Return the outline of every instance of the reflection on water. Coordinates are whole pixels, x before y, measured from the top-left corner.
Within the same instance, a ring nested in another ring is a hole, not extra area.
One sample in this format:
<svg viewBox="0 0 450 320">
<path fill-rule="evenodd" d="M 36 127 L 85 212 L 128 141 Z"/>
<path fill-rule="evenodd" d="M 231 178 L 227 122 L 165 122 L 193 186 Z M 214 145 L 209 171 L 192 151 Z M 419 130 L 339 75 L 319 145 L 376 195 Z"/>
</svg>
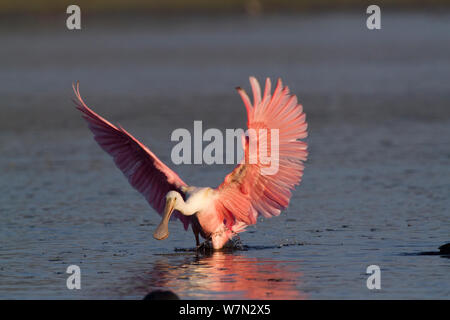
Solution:
<svg viewBox="0 0 450 320">
<path fill-rule="evenodd" d="M 299 261 L 282 261 L 265 258 L 254 258 L 243 255 L 220 252 L 215 252 L 211 255 L 185 258 L 176 265 L 172 264 L 169 257 L 164 257 L 155 262 L 153 269 L 142 279 L 145 283 L 139 284 L 148 290 L 163 289 L 169 289 L 178 294 L 181 298 L 204 299 L 305 299 L 307 295 L 298 290 L 302 273 L 295 270 L 298 266 Z"/>
</svg>

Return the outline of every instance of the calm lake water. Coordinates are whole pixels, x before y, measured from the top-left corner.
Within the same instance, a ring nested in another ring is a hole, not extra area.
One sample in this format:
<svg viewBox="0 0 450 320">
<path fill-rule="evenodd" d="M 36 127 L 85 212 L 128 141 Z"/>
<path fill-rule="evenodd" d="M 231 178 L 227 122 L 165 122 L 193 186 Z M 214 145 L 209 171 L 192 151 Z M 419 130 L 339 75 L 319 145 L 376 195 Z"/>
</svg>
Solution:
<svg viewBox="0 0 450 320">
<path fill-rule="evenodd" d="M 450 14 L 384 13 L 381 31 L 367 31 L 364 14 L 324 14 L 296 16 L 147 19 L 101 21 L 87 15 L 81 32 L 66 31 L 62 22 L 37 22 L 31 25 L 1 24 L 0 81 L 0 298 L 29 299 L 140 299 L 154 289 L 171 289 L 183 299 L 448 299 L 450 295 L 450 259 L 442 255 L 416 255 L 450 241 L 450 71 Z M 281 77 L 298 96 L 308 116 L 310 156 L 302 183 L 293 194 L 290 206 L 280 217 L 258 222 L 240 237 L 247 250 L 205 255 L 193 253 L 195 241 L 191 231 L 185 232 L 178 221 L 170 224 L 170 238 L 160 242 L 151 238 L 160 218 L 130 186 L 108 156 L 98 147 L 72 103 L 71 82 L 80 80 L 82 93 L 88 105 L 108 119 L 117 122 L 141 140 L 191 185 L 216 187 L 234 166 L 172 165 L 170 133 L 177 128 L 193 129 L 193 120 L 202 120 L 205 128 L 243 128 L 246 122 L 245 110 L 234 88 L 240 85 L 248 90 L 248 75 Z M 66 289 L 66 268 L 73 263 L 81 267 L 82 290 Z M 381 268 L 381 290 L 366 289 L 366 268 L 373 263 Z"/>
</svg>

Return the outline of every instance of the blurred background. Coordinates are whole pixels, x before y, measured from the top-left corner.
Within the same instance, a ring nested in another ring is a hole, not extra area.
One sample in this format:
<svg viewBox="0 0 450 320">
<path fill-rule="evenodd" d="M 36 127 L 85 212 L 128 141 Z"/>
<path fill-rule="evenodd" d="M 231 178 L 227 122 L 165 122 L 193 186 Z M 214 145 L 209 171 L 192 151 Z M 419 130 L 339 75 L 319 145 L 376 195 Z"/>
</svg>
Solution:
<svg viewBox="0 0 450 320">
<path fill-rule="evenodd" d="M 215 14 L 248 13 L 252 14 L 263 13 L 293 13 L 313 11 L 333 11 L 338 9 L 349 10 L 355 10 L 372 4 L 376 4 L 385 8 L 402 10 L 431 9 L 435 10 L 448 7 L 448 1 L 442 0 L 432 0 L 428 1 L 414 0 L 381 0 L 374 2 L 359 0 L 293 0 L 238 0 L 218 1 L 196 0 L 132 0 L 128 1 L 114 0 L 97 0 L 93 1 L 83 0 L 75 1 L 41 0 L 30 3 L 23 1 L 1 1 L 1 13 L 6 15 L 11 14 L 23 15 L 28 14 L 38 14 L 57 15 L 71 4 L 75 4 L 89 11 L 89 14 L 109 14 L 113 13 L 120 14 L 128 13 L 165 14 L 199 14 L 211 13 Z"/>
<path fill-rule="evenodd" d="M 448 260 L 437 256 L 414 256 L 423 251 L 432 251 L 450 239 L 450 209 L 450 10 L 449 1 L 294 1 L 256 0 L 202 1 L 51 1 L 0 1 L 0 298 L 141 298 L 152 289 L 171 289 L 182 298 L 271 298 L 288 299 L 311 298 L 449 298 Z M 279 217 L 254 225 L 240 238 L 251 249 L 241 253 L 199 257 L 189 251 L 174 252 L 174 248 L 188 249 L 194 247 L 193 235 L 174 222 L 169 240 L 156 242 L 151 236 L 160 219 L 129 185 L 109 157 L 98 147 L 73 104 L 72 83 L 79 80 L 81 93 L 87 104 L 104 117 L 121 125 L 142 141 L 189 184 L 216 187 L 234 165 L 173 165 L 170 159 L 172 131 L 178 128 L 192 129 L 194 120 L 203 120 L 203 128 L 246 128 L 245 107 L 234 89 L 237 85 L 249 90 L 248 77 L 253 75 L 263 82 L 265 77 L 282 78 L 303 105 L 309 125 L 309 157 L 301 186 L 295 191 L 289 208 Z M 376 294 L 365 287 L 365 269 L 370 264 L 381 265 L 383 290 Z M 70 291 L 65 288 L 65 268 L 71 263 L 81 266 L 83 290 Z M 72 3 L 81 7 L 81 30 L 66 29 L 66 7 Z M 374 3 L 381 7 L 381 30 L 368 30 L 366 7 Z"/>
</svg>

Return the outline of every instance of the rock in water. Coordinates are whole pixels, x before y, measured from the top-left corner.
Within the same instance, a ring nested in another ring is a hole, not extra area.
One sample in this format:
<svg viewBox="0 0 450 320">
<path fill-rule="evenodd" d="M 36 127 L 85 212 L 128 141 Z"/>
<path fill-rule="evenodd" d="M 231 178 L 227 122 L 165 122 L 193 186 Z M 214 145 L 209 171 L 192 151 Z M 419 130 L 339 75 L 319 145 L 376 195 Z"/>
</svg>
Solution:
<svg viewBox="0 0 450 320">
<path fill-rule="evenodd" d="M 439 247 L 439 252 L 442 254 L 450 254 L 450 243 L 446 243 L 448 244 L 445 244 Z"/>
</svg>

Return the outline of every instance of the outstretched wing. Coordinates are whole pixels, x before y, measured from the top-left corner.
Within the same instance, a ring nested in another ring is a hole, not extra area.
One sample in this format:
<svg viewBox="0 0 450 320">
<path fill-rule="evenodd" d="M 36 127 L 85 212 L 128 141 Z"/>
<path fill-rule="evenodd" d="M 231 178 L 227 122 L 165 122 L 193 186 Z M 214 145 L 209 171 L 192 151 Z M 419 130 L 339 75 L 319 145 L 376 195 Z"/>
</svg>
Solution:
<svg viewBox="0 0 450 320">
<path fill-rule="evenodd" d="M 78 81 L 76 86 L 73 87 L 77 100 L 74 100 L 79 110 L 83 113 L 83 117 L 87 122 L 90 129 L 94 133 L 94 138 L 103 150 L 112 156 L 116 165 L 123 173 L 127 178 L 130 184 L 143 195 L 151 206 L 162 216 L 165 204 L 165 196 L 171 189 L 180 192 L 181 188 L 187 184 L 181 180 L 178 175 L 157 158 L 149 149 L 121 127 L 113 125 L 108 121 L 97 114 L 86 105 L 80 95 Z M 174 212 L 173 217 L 180 219 L 183 223 L 186 230 L 191 222 L 191 217 L 185 216 L 178 212 Z"/>
<path fill-rule="evenodd" d="M 271 95 L 271 81 L 267 78 L 264 92 L 262 98 L 259 83 L 254 77 L 249 77 L 254 98 L 253 105 L 244 90 L 237 88 L 246 107 L 248 119 L 247 123 L 249 136 L 243 142 L 245 157 L 241 163 L 227 176 L 222 184 L 217 189 L 219 195 L 215 203 L 217 211 L 221 213 L 228 227 L 232 226 L 237 222 L 242 222 L 248 225 L 256 223 L 258 214 L 268 217 L 276 216 L 288 206 L 291 196 L 291 190 L 300 183 L 304 168 L 303 163 L 307 158 L 307 143 L 297 140 L 307 137 L 307 125 L 302 106 L 298 104 L 296 95 L 290 95 L 288 87 L 284 86 L 279 78 L 274 92 Z M 274 156 L 271 162 L 261 157 L 262 155 Z M 277 146 L 278 144 L 278 157 L 276 157 Z M 275 136 L 278 132 L 278 142 Z"/>
</svg>

